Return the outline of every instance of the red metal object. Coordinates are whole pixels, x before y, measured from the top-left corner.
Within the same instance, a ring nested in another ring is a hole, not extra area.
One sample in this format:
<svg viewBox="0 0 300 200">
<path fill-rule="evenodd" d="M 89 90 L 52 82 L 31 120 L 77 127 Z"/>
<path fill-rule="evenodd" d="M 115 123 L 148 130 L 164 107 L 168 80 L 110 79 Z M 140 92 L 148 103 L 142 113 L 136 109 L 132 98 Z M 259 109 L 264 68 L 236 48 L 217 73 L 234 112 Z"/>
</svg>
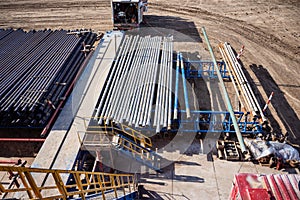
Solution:
<svg viewBox="0 0 300 200">
<path fill-rule="evenodd" d="M 46 139 L 40 138 L 0 138 L 0 142 L 44 142 L 45 140 Z"/>
<path fill-rule="evenodd" d="M 234 181 L 232 189 L 230 195 L 229 199 L 232 200 L 291 200 L 295 200 L 300 199 L 300 192 L 299 188 L 300 184 L 300 175 L 296 174 L 279 174 L 263 175 L 244 173 L 235 175 Z"/>
<path fill-rule="evenodd" d="M 16 164 L 19 162 L 16 160 L 0 160 L 0 164 Z"/>
</svg>

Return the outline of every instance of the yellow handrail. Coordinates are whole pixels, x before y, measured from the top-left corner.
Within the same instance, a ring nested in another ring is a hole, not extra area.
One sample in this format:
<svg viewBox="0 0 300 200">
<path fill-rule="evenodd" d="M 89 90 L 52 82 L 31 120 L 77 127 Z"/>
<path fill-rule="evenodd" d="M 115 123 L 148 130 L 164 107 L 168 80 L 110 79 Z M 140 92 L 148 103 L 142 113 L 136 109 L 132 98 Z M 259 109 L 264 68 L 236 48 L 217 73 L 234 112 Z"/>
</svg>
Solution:
<svg viewBox="0 0 300 200">
<path fill-rule="evenodd" d="M 104 200 L 107 192 L 112 191 L 116 199 L 119 196 L 117 191 L 121 191 L 123 196 L 137 190 L 135 178 L 133 174 L 114 174 L 98 172 L 75 171 L 71 170 L 63 170 L 45 169 L 31 168 L 7 166 L 0 166 L 0 171 L 8 172 L 13 175 L 14 173 L 15 181 L 21 181 L 20 188 L 11 188 L 5 187 L 0 181 L 0 194 L 11 193 L 17 193 L 20 195 L 26 195 L 30 199 L 53 199 L 60 198 L 65 199 L 73 197 L 80 197 L 84 200 L 87 194 L 99 193 Z M 46 186 L 40 185 L 36 179 L 36 177 L 45 176 L 46 174 L 48 177 Z M 68 175 L 71 180 L 69 184 L 65 184 L 62 180 L 62 175 Z M 48 183 L 52 180 L 53 184 Z"/>
<path fill-rule="evenodd" d="M 117 135 L 117 131 L 121 131 L 132 138 L 133 141 L 139 144 L 144 144 L 146 148 L 147 147 L 152 147 L 152 142 L 150 138 L 144 135 L 140 132 L 130 127 L 123 124 L 119 124 L 120 126 L 120 128 L 116 127 L 110 119 L 109 124 L 110 125 L 106 125 L 105 123 L 102 125 L 98 125 L 98 124 L 95 126 L 91 125 L 87 125 L 85 119 L 97 119 L 97 122 L 100 118 L 101 119 L 105 122 L 107 118 L 101 117 L 84 117 L 84 124 L 87 132 L 92 134 L 93 133 L 97 134 L 98 133 L 102 133 L 104 132 L 109 135 L 111 132 L 113 135 Z"/>
</svg>

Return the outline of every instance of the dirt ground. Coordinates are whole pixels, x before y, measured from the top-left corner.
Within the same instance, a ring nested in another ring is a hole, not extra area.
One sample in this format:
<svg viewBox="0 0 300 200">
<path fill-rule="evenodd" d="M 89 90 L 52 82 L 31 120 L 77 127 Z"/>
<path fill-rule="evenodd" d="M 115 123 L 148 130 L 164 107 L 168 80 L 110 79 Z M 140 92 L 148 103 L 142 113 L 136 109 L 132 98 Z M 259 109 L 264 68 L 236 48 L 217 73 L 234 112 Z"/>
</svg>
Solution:
<svg viewBox="0 0 300 200">
<path fill-rule="evenodd" d="M 156 0 L 150 0 L 148 12 L 145 17 L 145 26 L 160 27 L 174 29 L 191 37 L 203 47 L 207 46 L 202 41 L 201 27 L 205 26 L 212 45 L 218 58 L 221 58 L 217 48 L 217 43 L 228 41 L 237 51 L 245 44 L 245 49 L 242 61 L 246 70 L 246 74 L 252 78 L 252 85 L 262 106 L 270 94 L 274 91 L 274 96 L 268 112 L 270 121 L 275 132 L 289 133 L 289 139 L 293 142 L 297 142 L 299 137 L 300 123 L 299 119 L 300 111 L 300 82 L 298 73 L 300 57 L 300 26 L 299 16 L 300 1 L 296 0 L 281 1 L 277 0 L 255 1 L 223 0 L 179 0 L 168 1 Z M 47 1 L 33 0 L 5 0 L 0 2 L 0 28 L 44 29 L 76 29 L 85 28 L 103 32 L 112 29 L 110 1 L 106 0 L 51 0 Z"/>
<path fill-rule="evenodd" d="M 202 42 L 203 36 L 201 32 L 201 27 L 205 27 L 211 43 L 218 59 L 222 58 L 216 46 L 220 42 L 229 42 L 237 52 L 245 44 L 245 50 L 241 59 L 246 70 L 246 75 L 251 78 L 251 84 L 262 106 L 270 94 L 274 91 L 274 96 L 269 107 L 268 117 L 275 132 L 289 133 L 289 139 L 300 146 L 300 79 L 298 72 L 300 60 L 300 0 L 266 0 L 262 1 L 218 0 L 175 0 L 171 1 L 155 0 L 149 0 L 148 13 L 145 14 L 145 26 L 173 29 L 194 39 L 199 45 L 199 49 L 206 49 L 206 43 Z M 22 28 L 26 30 L 37 29 L 79 29 L 84 28 L 104 32 L 112 29 L 110 0 L 49 0 L 45 1 L 37 0 L 1 0 L 0 5 L 0 28 Z M 0 153 L 5 151 L 7 147 L 1 146 Z M 16 154 L 17 158 L 6 158 L 10 160 L 15 160 L 20 156 Z M 201 171 L 206 170 L 205 165 Z M 35 148 L 34 144 L 29 148 Z M 183 42 L 183 46 L 188 44 Z M 33 155 L 24 155 L 29 157 Z"/>
</svg>

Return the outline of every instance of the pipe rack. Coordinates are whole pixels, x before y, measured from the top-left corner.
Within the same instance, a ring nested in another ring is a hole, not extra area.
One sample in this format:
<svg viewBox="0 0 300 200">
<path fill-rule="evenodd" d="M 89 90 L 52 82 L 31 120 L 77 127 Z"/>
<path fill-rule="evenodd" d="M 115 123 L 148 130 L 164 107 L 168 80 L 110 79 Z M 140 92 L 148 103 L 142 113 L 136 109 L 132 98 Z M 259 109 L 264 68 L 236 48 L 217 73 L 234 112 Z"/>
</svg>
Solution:
<svg viewBox="0 0 300 200">
<path fill-rule="evenodd" d="M 85 53 L 82 52 L 83 44 L 92 45 L 96 39 L 96 34 L 89 32 L 85 32 L 79 36 L 69 35 L 67 31 L 63 30 L 52 31 L 50 30 L 25 32 L 20 29 L 16 30 L 8 29 L 6 30 L 0 29 L 0 113 L 1 117 L 0 122 L 0 127 L 39 127 L 43 129 L 61 102 L 65 100 L 65 95 L 73 80 L 85 59 Z"/>
<path fill-rule="evenodd" d="M 267 118 L 265 117 L 263 112 L 251 87 L 244 73 L 240 64 L 236 58 L 231 46 L 227 43 L 226 42 L 223 44 L 219 44 L 219 48 L 222 55 L 226 63 L 229 67 L 230 69 L 230 73 L 232 73 L 232 81 L 234 84 L 236 90 L 237 90 L 236 85 L 240 91 L 244 101 L 245 102 L 247 111 L 251 111 L 253 117 L 258 117 L 262 119 L 262 122 L 266 122 Z"/>
<path fill-rule="evenodd" d="M 173 50 L 172 37 L 153 37 L 147 36 L 143 37 L 135 36 L 125 36 L 124 40 L 121 46 L 111 69 L 110 75 L 98 103 L 95 114 L 95 119 L 99 117 L 98 124 L 108 123 L 111 121 L 121 123 L 125 120 L 129 125 L 142 126 L 151 126 L 152 124 L 157 127 L 158 133 L 161 127 L 171 127 L 172 99 L 172 74 Z M 153 103 L 155 103 L 154 121 L 151 124 Z"/>
</svg>

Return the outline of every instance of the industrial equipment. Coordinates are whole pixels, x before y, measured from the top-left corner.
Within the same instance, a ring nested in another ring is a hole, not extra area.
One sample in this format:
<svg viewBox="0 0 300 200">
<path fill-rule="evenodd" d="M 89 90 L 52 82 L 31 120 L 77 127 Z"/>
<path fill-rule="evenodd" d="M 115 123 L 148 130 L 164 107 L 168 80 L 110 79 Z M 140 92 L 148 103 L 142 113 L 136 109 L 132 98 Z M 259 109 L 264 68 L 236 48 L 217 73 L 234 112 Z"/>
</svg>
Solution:
<svg viewBox="0 0 300 200">
<path fill-rule="evenodd" d="M 114 28 L 119 29 L 132 29 L 130 28 L 138 27 L 143 20 L 143 13 L 147 11 L 147 0 L 112 0 L 112 14 L 113 24 Z"/>
<path fill-rule="evenodd" d="M 233 185 L 229 199 L 232 200 L 246 200 L 275 199 L 279 200 L 288 199 L 300 199 L 300 192 L 299 188 L 300 180 L 300 176 L 296 174 L 281 175 L 279 174 L 262 175 L 245 173 L 235 175 Z"/>
</svg>

